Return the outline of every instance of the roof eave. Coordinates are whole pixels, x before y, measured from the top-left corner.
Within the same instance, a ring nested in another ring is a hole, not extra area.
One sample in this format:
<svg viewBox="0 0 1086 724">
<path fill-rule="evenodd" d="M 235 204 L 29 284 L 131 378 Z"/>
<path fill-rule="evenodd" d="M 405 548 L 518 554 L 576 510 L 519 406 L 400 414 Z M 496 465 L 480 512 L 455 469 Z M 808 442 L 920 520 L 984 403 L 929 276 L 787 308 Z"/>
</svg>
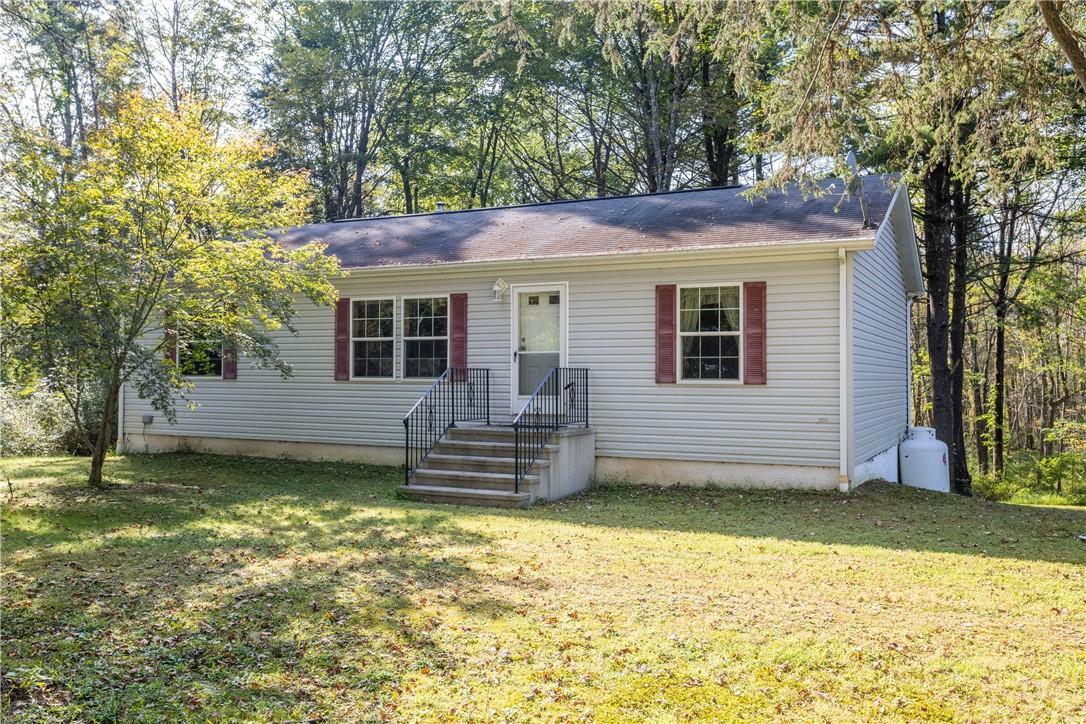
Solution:
<svg viewBox="0 0 1086 724">
<path fill-rule="evenodd" d="M 585 254 L 563 254 L 539 255 L 481 260 L 438 261 L 426 263 L 390 264 L 342 267 L 342 271 L 415 270 L 454 267 L 513 265 L 523 263 L 545 261 L 574 261 L 590 259 L 619 259 L 639 257 L 662 257 L 685 256 L 689 257 L 712 256 L 730 252 L 744 254 L 770 253 L 782 251 L 793 252 L 816 252 L 843 249 L 847 251 L 865 251 L 875 247 L 875 230 L 866 230 L 863 236 L 814 240 L 798 240 L 766 242 L 756 242 L 702 246 L 694 248 L 681 248 L 648 250 L 624 250 Z"/>
</svg>

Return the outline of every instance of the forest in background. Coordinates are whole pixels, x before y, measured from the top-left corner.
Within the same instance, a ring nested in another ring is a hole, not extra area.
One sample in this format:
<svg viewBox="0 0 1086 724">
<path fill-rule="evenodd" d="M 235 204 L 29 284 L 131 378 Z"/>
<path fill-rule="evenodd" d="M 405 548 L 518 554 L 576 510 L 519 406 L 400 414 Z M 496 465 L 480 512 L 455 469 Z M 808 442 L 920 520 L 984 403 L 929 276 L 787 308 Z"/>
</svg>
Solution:
<svg viewBox="0 0 1086 724">
<path fill-rule="evenodd" d="M 451 209 L 739 184 L 759 190 L 829 174 L 849 175 L 844 154 L 854 151 L 862 173 L 899 173 L 911 189 L 929 295 L 913 312 L 915 422 L 934 426 L 952 448 L 956 491 L 1008 498 L 1086 502 L 1086 203 L 1083 160 L 1086 99 L 1069 47 L 1084 45 L 1086 4 L 1056 3 L 1058 25 L 1034 2 L 813 2 L 327 3 L 271 2 L 254 7 L 230 0 L 6 2 L 0 3 L 0 32 L 4 45 L 0 97 L 6 206 L 30 197 L 43 206 L 60 202 L 19 176 L 19 138 L 47 139 L 59 174 L 88 148 L 88 139 L 116 120 L 116 109 L 131 92 L 163 100 L 176 112 L 197 103 L 205 126 L 220 137 L 262 135 L 271 145 L 268 167 L 284 172 L 302 170 L 312 187 L 311 220 L 433 211 L 440 200 Z M 64 409 L 48 396 L 50 370 L 34 369 L 5 353 L 3 371 L 4 453 L 78 446 L 64 428 Z"/>
</svg>

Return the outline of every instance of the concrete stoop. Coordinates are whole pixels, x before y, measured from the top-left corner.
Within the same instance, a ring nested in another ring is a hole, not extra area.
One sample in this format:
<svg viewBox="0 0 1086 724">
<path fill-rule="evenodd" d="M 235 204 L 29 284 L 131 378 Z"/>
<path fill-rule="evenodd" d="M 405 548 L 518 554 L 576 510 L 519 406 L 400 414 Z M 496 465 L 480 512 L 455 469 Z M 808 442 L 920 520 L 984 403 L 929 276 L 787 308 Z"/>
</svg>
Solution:
<svg viewBox="0 0 1086 724">
<path fill-rule="evenodd" d="M 528 474 L 522 478 L 519 490 L 515 490 L 515 434 L 511 426 L 465 426 L 450 428 L 411 477 L 409 484 L 400 487 L 400 491 L 409 498 L 426 502 L 495 507 L 526 507 L 539 500 L 553 500 L 586 489 L 592 476 L 595 460 L 594 431 L 590 428 L 561 429 L 554 433 Z"/>
</svg>

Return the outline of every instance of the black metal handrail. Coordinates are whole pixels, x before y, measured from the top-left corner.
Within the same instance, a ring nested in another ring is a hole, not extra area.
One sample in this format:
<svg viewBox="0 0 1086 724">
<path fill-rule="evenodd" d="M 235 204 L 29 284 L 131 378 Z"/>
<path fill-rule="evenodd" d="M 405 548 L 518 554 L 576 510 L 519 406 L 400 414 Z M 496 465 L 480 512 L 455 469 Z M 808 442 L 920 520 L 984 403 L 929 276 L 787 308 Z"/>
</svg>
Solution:
<svg viewBox="0 0 1086 724">
<path fill-rule="evenodd" d="M 515 437 L 515 492 L 519 492 L 520 483 L 530 470 L 554 432 L 560 428 L 580 425 L 588 428 L 588 369 L 557 367 L 551 369 L 539 384 L 513 421 Z"/>
<path fill-rule="evenodd" d="M 405 484 L 409 484 L 412 473 L 419 467 L 448 429 L 455 426 L 457 422 L 472 421 L 484 421 L 490 425 L 490 370 L 485 368 L 448 368 L 419 399 L 403 419 L 405 431 Z"/>
</svg>

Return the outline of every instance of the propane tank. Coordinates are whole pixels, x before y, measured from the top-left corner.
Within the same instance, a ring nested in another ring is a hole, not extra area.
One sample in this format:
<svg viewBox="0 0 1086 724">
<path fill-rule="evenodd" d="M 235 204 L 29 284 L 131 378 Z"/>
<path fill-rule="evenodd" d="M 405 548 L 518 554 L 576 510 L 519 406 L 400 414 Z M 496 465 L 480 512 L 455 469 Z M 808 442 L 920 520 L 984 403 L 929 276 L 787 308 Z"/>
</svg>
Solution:
<svg viewBox="0 0 1086 724">
<path fill-rule="evenodd" d="M 936 439 L 934 428 L 914 427 L 909 430 L 906 440 L 899 447 L 899 451 L 902 483 L 914 487 L 941 492 L 950 492 L 950 481 L 948 461 L 948 449 L 945 443 Z"/>
</svg>

